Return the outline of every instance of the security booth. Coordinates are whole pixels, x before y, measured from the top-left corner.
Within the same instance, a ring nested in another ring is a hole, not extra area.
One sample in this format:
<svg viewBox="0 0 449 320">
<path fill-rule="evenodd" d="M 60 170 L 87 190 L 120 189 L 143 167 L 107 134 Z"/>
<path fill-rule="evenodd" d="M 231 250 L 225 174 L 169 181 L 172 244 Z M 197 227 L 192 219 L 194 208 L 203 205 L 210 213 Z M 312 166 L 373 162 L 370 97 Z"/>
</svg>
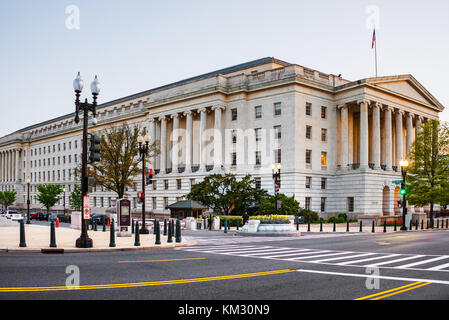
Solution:
<svg viewBox="0 0 449 320">
<path fill-rule="evenodd" d="M 208 207 L 198 202 L 191 200 L 182 200 L 167 206 L 170 211 L 170 217 L 181 220 L 190 217 L 194 217 L 196 220 L 200 216 L 202 216 L 205 211 L 208 210 Z"/>
</svg>

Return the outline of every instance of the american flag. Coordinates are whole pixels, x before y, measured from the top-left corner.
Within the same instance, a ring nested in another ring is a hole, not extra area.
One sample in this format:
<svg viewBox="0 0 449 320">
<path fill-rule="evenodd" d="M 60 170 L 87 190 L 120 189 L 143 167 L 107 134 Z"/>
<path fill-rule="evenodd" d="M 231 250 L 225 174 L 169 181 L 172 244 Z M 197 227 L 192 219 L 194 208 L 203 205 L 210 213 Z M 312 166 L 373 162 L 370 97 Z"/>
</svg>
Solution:
<svg viewBox="0 0 449 320">
<path fill-rule="evenodd" d="M 372 50 L 374 48 L 376 41 L 376 33 L 375 28 L 373 32 L 372 45 Z"/>
</svg>

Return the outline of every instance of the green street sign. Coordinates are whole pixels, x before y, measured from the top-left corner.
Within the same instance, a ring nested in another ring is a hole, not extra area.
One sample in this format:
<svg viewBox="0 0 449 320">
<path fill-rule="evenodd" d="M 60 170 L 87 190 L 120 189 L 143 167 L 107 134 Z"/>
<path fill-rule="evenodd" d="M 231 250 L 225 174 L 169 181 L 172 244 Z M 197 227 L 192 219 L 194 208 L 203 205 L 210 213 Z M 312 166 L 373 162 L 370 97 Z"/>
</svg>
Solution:
<svg viewBox="0 0 449 320">
<path fill-rule="evenodd" d="M 395 180 L 393 181 L 392 182 L 392 183 L 398 185 L 402 183 L 404 181 L 400 180 Z"/>
</svg>

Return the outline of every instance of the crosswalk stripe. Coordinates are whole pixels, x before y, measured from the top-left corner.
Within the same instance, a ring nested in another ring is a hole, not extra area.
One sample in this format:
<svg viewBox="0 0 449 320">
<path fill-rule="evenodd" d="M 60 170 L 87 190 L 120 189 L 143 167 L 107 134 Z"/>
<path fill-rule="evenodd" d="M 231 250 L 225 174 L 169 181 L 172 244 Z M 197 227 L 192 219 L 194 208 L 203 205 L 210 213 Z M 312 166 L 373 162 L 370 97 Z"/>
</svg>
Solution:
<svg viewBox="0 0 449 320">
<path fill-rule="evenodd" d="M 262 249 L 266 248 L 270 248 L 269 246 L 266 246 L 262 247 L 251 247 L 239 249 L 223 249 L 207 250 L 203 251 L 206 252 L 214 252 L 226 254 L 228 252 L 234 253 L 239 252 L 250 252 L 254 250 Z"/>
<path fill-rule="evenodd" d="M 385 262 L 381 262 L 372 264 L 365 265 L 368 266 L 379 266 L 383 265 L 392 264 L 398 262 L 415 259 L 423 257 L 423 255 L 414 255 L 416 256 L 407 257 L 394 260 L 390 260 Z"/>
<path fill-rule="evenodd" d="M 449 256 L 440 256 L 442 257 L 438 257 L 421 261 L 409 264 L 398 266 L 396 267 L 399 268 L 404 268 L 404 269 L 428 263 L 445 259 L 449 257 Z"/>
<path fill-rule="evenodd" d="M 292 251 L 291 249 L 287 249 L 284 248 L 280 249 L 273 249 L 263 250 L 253 253 L 245 254 L 241 256 L 249 256 L 264 255 L 274 253 L 272 254 L 277 254 L 288 253 Z M 299 252 L 305 251 L 304 250 L 304 249 L 299 250 Z"/>
<path fill-rule="evenodd" d="M 363 253 L 365 254 L 360 254 L 348 256 L 342 257 L 333 258 L 323 259 L 311 261 L 309 262 L 313 263 L 319 263 L 331 261 L 340 260 L 349 259 L 366 256 L 375 255 L 375 253 Z"/>
<path fill-rule="evenodd" d="M 441 265 L 430 268 L 429 268 L 426 270 L 436 271 L 444 269 L 449 267 L 449 263 L 447 263 L 442 265 Z"/>
<path fill-rule="evenodd" d="M 294 258 L 287 259 L 290 261 L 291 260 L 300 260 L 313 258 L 317 258 L 329 256 L 334 256 L 347 254 L 353 252 L 342 252 L 338 253 L 332 253 L 322 254 L 309 256 Z"/>
<path fill-rule="evenodd" d="M 292 250 L 292 253 L 279 255 L 275 255 L 264 257 L 267 258 L 274 258 L 290 256 L 294 256 L 305 255 L 313 253 L 321 253 L 330 252 L 329 250 L 317 251 L 313 252 L 311 249 L 312 252 L 308 251 L 309 252 L 299 252 L 294 253 Z"/>
<path fill-rule="evenodd" d="M 217 247 L 212 248 L 204 247 L 197 247 L 193 249 L 187 250 L 190 251 L 201 251 L 212 250 L 216 251 L 229 250 L 248 249 L 253 248 L 258 248 L 258 246 L 239 246 L 235 247 L 228 247 L 224 248 L 220 247 L 216 248 Z"/>
<path fill-rule="evenodd" d="M 399 254 L 392 254 L 390 255 L 386 255 L 378 257 L 371 258 L 359 260 L 353 260 L 345 262 L 339 263 L 336 265 L 349 265 L 358 263 L 368 261 L 383 259 L 387 259 L 387 258 L 399 256 Z"/>
</svg>

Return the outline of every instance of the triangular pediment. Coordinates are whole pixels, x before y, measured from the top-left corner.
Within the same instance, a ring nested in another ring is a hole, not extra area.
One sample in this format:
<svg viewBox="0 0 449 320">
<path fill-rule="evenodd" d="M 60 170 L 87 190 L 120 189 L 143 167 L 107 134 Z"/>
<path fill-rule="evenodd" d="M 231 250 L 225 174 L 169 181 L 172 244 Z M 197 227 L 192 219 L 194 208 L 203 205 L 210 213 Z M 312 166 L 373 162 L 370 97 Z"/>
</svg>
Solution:
<svg viewBox="0 0 449 320">
<path fill-rule="evenodd" d="M 440 111 L 444 111 L 444 108 L 438 100 L 434 97 L 414 78 L 410 75 L 405 75 L 401 76 L 382 77 L 367 79 L 366 82 L 386 90 L 390 92 L 398 95 L 404 97 L 417 101 L 423 104 L 428 105 Z"/>
</svg>

